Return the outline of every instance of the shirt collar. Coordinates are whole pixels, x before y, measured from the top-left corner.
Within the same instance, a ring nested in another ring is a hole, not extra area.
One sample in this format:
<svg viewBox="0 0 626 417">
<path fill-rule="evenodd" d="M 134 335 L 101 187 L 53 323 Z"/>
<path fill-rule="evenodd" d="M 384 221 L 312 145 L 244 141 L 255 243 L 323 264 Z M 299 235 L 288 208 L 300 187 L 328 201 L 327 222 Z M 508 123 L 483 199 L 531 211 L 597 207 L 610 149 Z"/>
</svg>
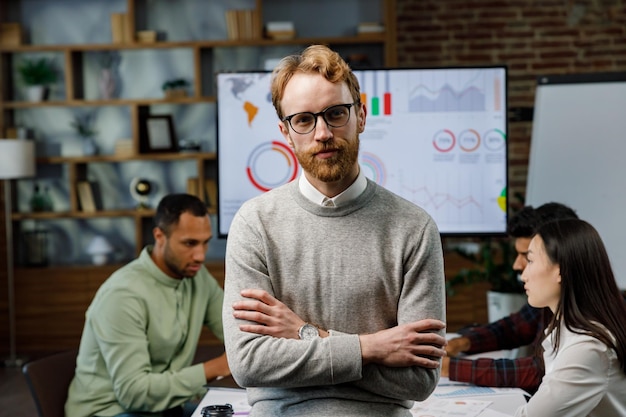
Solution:
<svg viewBox="0 0 626 417">
<path fill-rule="evenodd" d="M 159 282 L 169 287 L 178 288 L 186 279 L 176 279 L 169 276 L 159 268 L 153 260 L 151 256 L 152 250 L 154 249 L 154 245 L 147 245 L 142 251 L 140 255 L 140 260 L 146 267 L 151 274 L 149 275 Z"/>
<path fill-rule="evenodd" d="M 346 189 L 345 191 L 330 199 L 315 188 L 308 180 L 304 174 L 301 174 L 299 180 L 299 188 L 301 193 L 309 200 L 316 204 L 322 205 L 327 200 L 331 200 L 336 207 L 344 204 L 358 197 L 363 192 L 364 192 L 367 186 L 367 179 L 360 169 L 356 180 Z"/>
</svg>

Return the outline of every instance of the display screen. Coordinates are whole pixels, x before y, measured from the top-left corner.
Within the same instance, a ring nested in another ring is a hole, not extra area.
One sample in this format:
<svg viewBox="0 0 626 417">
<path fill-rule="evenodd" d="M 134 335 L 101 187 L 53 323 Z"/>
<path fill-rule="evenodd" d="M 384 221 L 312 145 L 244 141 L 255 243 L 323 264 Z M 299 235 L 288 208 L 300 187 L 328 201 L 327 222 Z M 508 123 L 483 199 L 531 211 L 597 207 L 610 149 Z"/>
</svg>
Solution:
<svg viewBox="0 0 626 417">
<path fill-rule="evenodd" d="M 361 144 L 359 160 L 362 171 L 370 179 L 423 208 L 434 218 L 442 235 L 500 235 L 505 233 L 507 220 L 507 73 L 505 67 L 474 67 L 470 68 L 401 69 L 355 70 L 361 89 L 361 102 L 365 104 L 367 111 L 365 131 L 360 135 Z M 221 237 L 227 236 L 230 224 L 236 212 L 244 201 L 295 179 L 301 174 L 297 159 L 279 131 L 279 121 L 271 101 L 270 86 L 271 72 L 238 72 L 217 74 L 218 126 L 217 146 L 218 168 L 218 230 Z M 309 109 L 314 113 L 321 109 Z"/>
</svg>

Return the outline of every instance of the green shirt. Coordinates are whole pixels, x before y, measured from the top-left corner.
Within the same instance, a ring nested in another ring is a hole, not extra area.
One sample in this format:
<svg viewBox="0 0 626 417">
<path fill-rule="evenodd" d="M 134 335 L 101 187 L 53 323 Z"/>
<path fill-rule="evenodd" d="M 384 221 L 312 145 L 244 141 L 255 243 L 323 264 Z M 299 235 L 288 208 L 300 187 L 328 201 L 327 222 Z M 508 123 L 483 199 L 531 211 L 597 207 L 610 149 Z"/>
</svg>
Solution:
<svg viewBox="0 0 626 417">
<path fill-rule="evenodd" d="M 203 395 L 206 381 L 202 363 L 191 366 L 203 325 L 207 326 L 219 338 L 223 340 L 223 328 L 221 318 L 224 291 L 204 267 L 192 278 L 174 279 L 166 275 L 155 265 L 150 256 L 151 247 L 146 247 L 138 258 L 114 273 L 98 290 L 87 312 L 77 360 L 76 374 L 70 386 L 68 399 L 65 406 L 66 415 L 73 417 L 111 416 L 127 411 L 161 412 L 181 404 L 197 395 Z"/>
</svg>

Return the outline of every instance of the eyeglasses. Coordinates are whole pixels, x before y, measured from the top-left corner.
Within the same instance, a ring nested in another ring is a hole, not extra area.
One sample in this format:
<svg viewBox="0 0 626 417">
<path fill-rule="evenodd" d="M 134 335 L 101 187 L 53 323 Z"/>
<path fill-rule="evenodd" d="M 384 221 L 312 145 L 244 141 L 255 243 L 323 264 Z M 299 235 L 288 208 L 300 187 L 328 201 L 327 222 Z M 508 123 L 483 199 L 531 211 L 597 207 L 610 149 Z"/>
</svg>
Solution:
<svg viewBox="0 0 626 417">
<path fill-rule="evenodd" d="M 282 120 L 283 122 L 287 121 L 295 133 L 302 134 L 307 134 L 313 131 L 316 127 L 317 121 L 319 116 L 322 116 L 324 120 L 329 127 L 337 128 L 345 126 L 349 122 L 351 110 L 350 112 L 351 107 L 359 102 L 354 102 L 354 103 L 334 105 L 327 108 L 317 113 L 307 112 L 303 112 L 284 117 Z"/>
</svg>

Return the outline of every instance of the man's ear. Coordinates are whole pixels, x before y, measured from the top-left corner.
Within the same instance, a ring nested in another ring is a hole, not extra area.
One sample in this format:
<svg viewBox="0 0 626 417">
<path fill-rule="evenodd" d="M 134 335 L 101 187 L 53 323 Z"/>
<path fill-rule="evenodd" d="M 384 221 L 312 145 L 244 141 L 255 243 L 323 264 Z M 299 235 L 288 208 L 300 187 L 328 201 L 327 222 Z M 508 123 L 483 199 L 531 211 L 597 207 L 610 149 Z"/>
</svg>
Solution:
<svg viewBox="0 0 626 417">
<path fill-rule="evenodd" d="M 364 131 L 365 127 L 365 123 L 366 119 L 367 111 L 366 107 L 364 103 L 362 103 L 359 110 L 357 114 L 357 127 L 358 133 L 362 133 Z"/>
<path fill-rule="evenodd" d="M 288 144 L 293 150 L 294 146 L 294 145 L 291 137 L 289 133 L 289 128 L 286 124 L 285 122 L 279 122 L 279 129 L 284 138 Z"/>
<path fill-rule="evenodd" d="M 153 235 L 155 242 L 155 243 L 159 243 L 166 239 L 166 238 L 165 234 L 162 229 L 158 227 L 154 227 L 153 230 Z"/>
</svg>

